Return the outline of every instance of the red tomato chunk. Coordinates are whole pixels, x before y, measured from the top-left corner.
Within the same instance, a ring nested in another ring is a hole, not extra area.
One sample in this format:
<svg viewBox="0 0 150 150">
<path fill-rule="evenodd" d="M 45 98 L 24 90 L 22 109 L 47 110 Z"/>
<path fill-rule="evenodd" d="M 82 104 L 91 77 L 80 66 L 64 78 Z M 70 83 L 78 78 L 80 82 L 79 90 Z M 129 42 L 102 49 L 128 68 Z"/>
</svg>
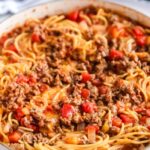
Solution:
<svg viewBox="0 0 150 150">
<path fill-rule="evenodd" d="M 21 107 L 20 107 L 16 109 L 15 116 L 16 119 L 19 120 L 24 116 L 24 112 L 23 112 Z"/>
<path fill-rule="evenodd" d="M 93 112 L 97 111 L 97 107 L 95 103 L 90 102 L 86 102 L 82 104 L 82 108 L 83 112 L 89 113 L 93 113 Z"/>
<path fill-rule="evenodd" d="M 88 73 L 82 73 L 82 82 L 86 83 L 86 82 L 91 80 L 91 75 Z"/>
<path fill-rule="evenodd" d="M 97 134 L 99 131 L 99 126 L 95 125 L 88 125 L 85 129 L 85 131 L 92 130 L 94 130 Z"/>
<path fill-rule="evenodd" d="M 61 113 L 62 117 L 67 118 L 71 116 L 75 113 L 74 107 L 70 104 L 64 104 L 62 108 Z"/>
<path fill-rule="evenodd" d="M 73 21 L 77 22 L 79 17 L 79 11 L 77 10 L 78 11 L 74 11 L 68 14 L 67 17 L 68 19 Z"/>
<path fill-rule="evenodd" d="M 122 59 L 124 55 L 123 54 L 122 52 L 112 49 L 113 50 L 110 50 L 109 54 L 109 58 L 112 60 L 117 60 Z"/>
<path fill-rule="evenodd" d="M 123 123 L 127 124 L 130 123 L 134 123 L 135 122 L 134 118 L 133 118 L 129 116 L 124 114 L 120 114 L 120 117 Z"/>
<path fill-rule="evenodd" d="M 84 99 L 88 99 L 90 95 L 90 91 L 89 90 L 84 88 L 83 90 L 82 88 L 81 95 Z"/>
<path fill-rule="evenodd" d="M 112 120 L 112 126 L 115 126 L 120 128 L 122 124 L 122 120 L 121 119 L 117 117 L 113 117 Z"/>
<path fill-rule="evenodd" d="M 9 134 L 8 137 L 9 141 L 12 143 L 17 143 L 21 137 L 21 133 L 17 131 L 14 132 Z"/>
<path fill-rule="evenodd" d="M 37 43 L 41 42 L 41 38 L 40 34 L 34 33 L 33 33 L 31 38 L 32 38 L 33 43 L 34 42 L 38 42 Z"/>
</svg>

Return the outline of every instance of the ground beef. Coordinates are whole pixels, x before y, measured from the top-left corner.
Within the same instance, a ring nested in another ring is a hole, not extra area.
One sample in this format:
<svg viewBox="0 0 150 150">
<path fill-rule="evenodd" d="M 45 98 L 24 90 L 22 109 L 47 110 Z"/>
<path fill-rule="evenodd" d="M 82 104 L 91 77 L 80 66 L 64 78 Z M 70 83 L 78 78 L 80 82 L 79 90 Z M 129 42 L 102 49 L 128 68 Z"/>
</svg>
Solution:
<svg viewBox="0 0 150 150">
<path fill-rule="evenodd" d="M 44 136 L 40 133 L 33 133 L 35 134 L 31 133 L 27 133 L 23 135 L 25 136 L 22 137 L 22 140 L 24 140 L 28 142 L 30 144 L 35 143 L 39 143 L 53 145 L 55 141 L 56 139 L 57 141 L 57 138 L 53 140 L 51 140 L 51 138 Z M 53 134 L 54 137 L 56 134 Z"/>
<path fill-rule="evenodd" d="M 29 86 L 27 85 L 21 86 L 15 83 L 13 83 L 9 85 L 6 90 L 4 94 L 1 98 L 3 105 L 9 110 L 13 110 L 17 108 L 19 106 L 23 106 L 25 103 L 25 101 L 24 101 L 26 97 L 25 94 L 26 93 L 30 92 L 29 91 L 28 88 Z"/>
<path fill-rule="evenodd" d="M 51 71 L 48 66 L 48 63 L 46 61 L 42 60 L 40 62 L 39 60 L 35 66 L 33 66 L 32 70 L 34 70 L 38 76 L 37 77 L 40 82 L 49 84 L 53 81 L 53 77 L 51 75 Z"/>
<path fill-rule="evenodd" d="M 129 102 L 129 101 L 134 104 L 140 104 L 143 100 L 143 96 L 139 88 L 134 84 L 130 83 L 131 84 L 127 83 L 126 82 L 126 81 L 118 79 L 115 83 L 115 88 L 113 88 L 113 95 L 112 99 L 115 101 L 119 100 L 119 99 L 125 102 Z"/>
<path fill-rule="evenodd" d="M 23 144 L 14 143 L 13 145 L 13 143 L 8 145 L 11 149 L 12 150 L 26 150 L 25 145 Z"/>
</svg>

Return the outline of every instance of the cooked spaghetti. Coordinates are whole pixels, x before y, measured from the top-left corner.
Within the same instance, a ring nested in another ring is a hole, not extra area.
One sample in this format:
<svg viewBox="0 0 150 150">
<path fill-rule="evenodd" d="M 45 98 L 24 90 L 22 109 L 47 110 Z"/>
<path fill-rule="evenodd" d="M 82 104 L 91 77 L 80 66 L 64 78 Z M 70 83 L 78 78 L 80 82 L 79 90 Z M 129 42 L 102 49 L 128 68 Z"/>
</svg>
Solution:
<svg viewBox="0 0 150 150">
<path fill-rule="evenodd" d="M 0 141 L 15 150 L 105 150 L 130 149 L 134 148 L 141 149 L 150 143 L 150 29 L 142 26 L 137 23 L 115 13 L 101 8 L 91 6 L 86 8 L 72 12 L 66 15 L 59 15 L 46 17 L 42 19 L 33 19 L 27 20 L 23 26 L 19 26 L 10 32 L 2 35 L 0 39 L 0 48 L 1 49 L 0 62 Z"/>
</svg>

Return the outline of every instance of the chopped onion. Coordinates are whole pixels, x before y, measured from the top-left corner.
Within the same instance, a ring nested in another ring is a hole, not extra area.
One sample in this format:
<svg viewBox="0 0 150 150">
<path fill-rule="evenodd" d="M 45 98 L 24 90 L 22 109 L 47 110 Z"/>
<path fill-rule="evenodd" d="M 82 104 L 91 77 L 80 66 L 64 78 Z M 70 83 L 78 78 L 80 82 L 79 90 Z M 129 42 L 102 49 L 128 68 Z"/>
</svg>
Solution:
<svg viewBox="0 0 150 150">
<path fill-rule="evenodd" d="M 63 140 L 67 143 L 70 144 L 78 144 L 79 142 L 79 137 L 75 136 L 70 136 L 72 137 L 67 137 Z"/>
<path fill-rule="evenodd" d="M 150 118 L 147 118 L 146 121 L 146 125 L 149 126 L 150 126 Z"/>
<path fill-rule="evenodd" d="M 85 126 L 85 123 L 81 123 L 77 125 L 77 131 L 80 131 L 84 130 Z"/>
<path fill-rule="evenodd" d="M 81 30 L 86 31 L 88 31 L 89 28 L 86 22 L 87 21 L 82 20 L 84 21 L 82 21 L 79 23 Z"/>
<path fill-rule="evenodd" d="M 5 123 L 7 124 L 5 125 L 3 131 L 4 133 L 8 133 L 9 132 L 11 127 L 9 123 Z"/>
<path fill-rule="evenodd" d="M 90 143 L 94 143 L 96 140 L 96 133 L 95 128 L 88 128 L 88 138 Z"/>
</svg>

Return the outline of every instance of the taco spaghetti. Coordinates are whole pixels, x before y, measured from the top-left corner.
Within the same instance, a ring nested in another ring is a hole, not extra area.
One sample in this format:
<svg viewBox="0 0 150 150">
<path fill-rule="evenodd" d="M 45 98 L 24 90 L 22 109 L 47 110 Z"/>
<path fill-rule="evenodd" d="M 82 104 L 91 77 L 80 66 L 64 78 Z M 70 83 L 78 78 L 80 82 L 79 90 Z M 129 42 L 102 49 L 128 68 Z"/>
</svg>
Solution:
<svg viewBox="0 0 150 150">
<path fill-rule="evenodd" d="M 0 60 L 0 141 L 6 144 L 11 148 L 15 150 L 81 150 L 85 149 L 90 150 L 106 150 L 133 149 L 131 148 L 141 149 L 150 143 L 150 29 L 142 26 L 137 23 L 115 13 L 98 7 L 89 6 L 89 7 L 66 14 L 51 16 L 40 19 L 33 19 L 27 20 L 23 26 L 19 26 L 10 32 L 2 35 L 0 39 L 0 47 L 1 51 Z"/>
</svg>

